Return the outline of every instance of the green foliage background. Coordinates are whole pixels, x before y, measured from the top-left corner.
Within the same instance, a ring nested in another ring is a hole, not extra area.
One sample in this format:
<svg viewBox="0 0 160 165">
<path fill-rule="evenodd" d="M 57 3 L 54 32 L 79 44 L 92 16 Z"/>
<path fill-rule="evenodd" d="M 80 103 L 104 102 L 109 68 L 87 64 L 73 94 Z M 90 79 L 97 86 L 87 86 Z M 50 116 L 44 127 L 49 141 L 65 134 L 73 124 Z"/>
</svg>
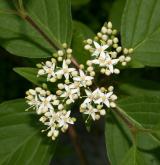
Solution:
<svg viewBox="0 0 160 165">
<path fill-rule="evenodd" d="M 89 133 L 84 131 L 84 125 L 80 123 L 76 126 L 80 135 L 87 141 L 82 144 L 89 158 L 90 164 L 104 164 L 123 165 L 159 165 L 160 161 L 159 157 L 160 153 L 160 71 L 160 49 L 159 45 L 160 39 L 160 2 L 156 0 L 145 1 L 141 0 L 72 0 L 72 8 L 73 26 L 71 29 L 71 20 L 69 8 L 69 0 L 63 0 L 63 4 L 56 0 L 47 2 L 48 10 L 53 12 L 47 13 L 42 0 L 37 4 L 36 0 L 31 3 L 27 4 L 30 15 L 34 18 L 47 34 L 51 36 L 58 46 L 65 41 L 71 45 L 76 54 L 82 55 L 76 57 L 80 63 L 84 63 L 89 57 L 80 45 L 81 41 L 88 37 L 92 37 L 100 28 L 105 21 L 111 20 L 113 24 L 121 33 L 121 39 L 123 47 L 133 47 L 135 50 L 133 56 L 133 60 L 128 69 L 124 69 L 119 77 L 115 77 L 114 81 L 117 88 L 117 93 L 120 98 L 117 103 L 120 109 L 138 128 L 142 129 L 153 130 L 147 132 L 143 131 L 138 133 L 134 140 L 128 128 L 114 112 L 109 113 L 105 119 L 95 124 Z M 59 142 L 52 143 L 44 138 L 35 127 L 41 127 L 37 122 L 34 124 L 36 117 L 31 113 L 26 115 L 24 111 L 26 106 L 23 99 L 0 104 L 0 132 L 0 164 L 36 164 L 48 165 L 52 157 L 55 164 L 70 164 L 75 158 L 71 144 L 65 143 L 69 140 L 65 137 L 61 137 Z M 35 79 L 37 69 L 33 69 L 36 63 L 42 60 L 41 57 L 49 57 L 55 50 L 46 44 L 41 37 L 26 24 L 25 24 L 15 16 L 7 15 L 2 13 L 0 16 L 0 42 L 1 46 L 0 53 L 0 72 L 1 76 L 0 87 L 0 102 L 6 100 L 15 99 L 23 97 L 26 90 L 42 83 L 44 79 L 38 80 Z M 6 0 L 2 0 L 0 6 L 0 10 L 7 7 Z M 96 141 L 90 147 L 86 147 L 90 140 Z M 60 6 L 56 13 L 52 8 L 59 5 Z M 104 139 L 106 140 L 107 156 L 105 148 Z M 56 145 L 57 147 L 55 156 L 53 156 Z M 45 156 L 41 157 L 42 153 L 45 152 Z M 37 59 L 25 58 L 27 57 L 33 57 Z M 45 20 L 47 15 L 50 20 Z M 73 39 L 70 38 L 73 31 Z M 21 31 L 21 27 L 26 30 Z M 93 158 L 98 154 L 98 158 Z M 33 122 L 30 120 L 32 115 Z M 11 54 L 19 55 L 17 57 Z M 6 52 L 4 48 L 10 52 Z M 93 136 L 97 137 L 93 140 Z M 27 82 L 24 78 L 30 81 Z M 18 76 L 19 73 L 22 77 Z"/>
</svg>

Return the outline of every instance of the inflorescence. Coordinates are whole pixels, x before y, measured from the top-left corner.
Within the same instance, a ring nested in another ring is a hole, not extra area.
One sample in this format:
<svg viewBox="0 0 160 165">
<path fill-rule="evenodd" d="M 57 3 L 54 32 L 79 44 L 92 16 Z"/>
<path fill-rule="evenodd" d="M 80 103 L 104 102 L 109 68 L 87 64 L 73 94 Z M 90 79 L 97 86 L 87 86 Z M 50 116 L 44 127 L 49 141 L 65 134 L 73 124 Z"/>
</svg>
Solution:
<svg viewBox="0 0 160 165">
<path fill-rule="evenodd" d="M 115 108 L 116 106 L 115 101 L 118 97 L 113 93 L 114 87 L 110 85 L 108 88 L 100 87 L 95 87 L 94 79 L 98 71 L 99 72 L 108 76 L 112 74 L 120 74 L 119 65 L 125 66 L 131 59 L 130 55 L 133 51 L 133 48 L 129 49 L 123 48 L 119 45 L 119 41 L 117 37 L 117 30 L 113 29 L 110 21 L 102 27 L 101 32 L 98 32 L 94 39 L 88 39 L 84 41 L 85 44 L 84 49 L 90 52 L 92 58 L 86 62 L 87 68 L 85 69 L 84 65 L 79 65 L 78 69 L 73 66 L 72 61 L 72 49 L 68 48 L 66 43 L 63 44 L 63 49 L 58 51 L 54 53 L 52 58 L 44 63 L 36 64 L 39 69 L 37 76 L 46 76 L 46 81 L 48 82 L 55 83 L 56 88 L 56 92 L 54 94 L 48 90 L 47 85 L 43 85 L 43 88 L 37 87 L 34 89 L 30 89 L 26 92 L 26 96 L 27 102 L 30 106 L 27 110 L 31 108 L 35 110 L 37 114 L 41 116 L 39 120 L 45 125 L 47 126 L 46 130 L 41 131 L 48 131 L 48 136 L 55 140 L 58 135 L 60 130 L 64 133 L 68 128 L 70 124 L 74 124 L 77 118 L 71 117 L 71 105 L 78 99 L 82 100 L 80 107 L 80 112 L 86 115 L 91 119 L 96 120 L 100 119 L 100 116 L 105 116 L 107 108 Z"/>
</svg>

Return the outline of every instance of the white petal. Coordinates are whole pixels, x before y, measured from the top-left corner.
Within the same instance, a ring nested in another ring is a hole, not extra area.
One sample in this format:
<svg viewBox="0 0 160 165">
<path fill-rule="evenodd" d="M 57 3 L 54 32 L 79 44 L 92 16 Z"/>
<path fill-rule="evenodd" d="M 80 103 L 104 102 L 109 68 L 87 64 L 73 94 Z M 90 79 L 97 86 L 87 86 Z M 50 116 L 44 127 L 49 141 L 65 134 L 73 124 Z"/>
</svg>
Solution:
<svg viewBox="0 0 160 165">
<path fill-rule="evenodd" d="M 112 62 L 112 64 L 117 64 L 119 61 L 119 59 L 113 59 Z"/>
<path fill-rule="evenodd" d="M 102 103 L 102 99 L 100 98 L 96 100 L 94 100 L 95 105 L 96 104 L 98 104 Z"/>
<path fill-rule="evenodd" d="M 106 99 L 104 103 L 107 107 L 111 107 L 110 106 L 108 99 Z"/>
<path fill-rule="evenodd" d="M 67 122 L 67 123 L 71 124 L 75 124 L 74 123 L 70 118 Z"/>
<path fill-rule="evenodd" d="M 70 73 L 71 72 L 72 72 L 76 70 L 75 68 L 70 68 L 68 69 Z"/>
<path fill-rule="evenodd" d="M 47 97 L 46 100 L 50 102 L 52 99 L 52 95 L 51 95 Z"/>
<path fill-rule="evenodd" d="M 71 111 L 67 111 L 66 115 L 67 119 L 70 115 Z"/>
<path fill-rule="evenodd" d="M 110 53 L 106 53 L 105 55 L 107 60 L 111 60 L 111 58 L 109 54 Z"/>
<path fill-rule="evenodd" d="M 88 90 L 85 90 L 85 91 L 87 95 L 87 96 L 91 96 L 92 92 Z"/>
<path fill-rule="evenodd" d="M 91 113 L 91 116 L 94 121 L 95 119 L 96 114 L 95 113 Z"/>
<path fill-rule="evenodd" d="M 72 89 L 71 92 L 73 94 L 80 92 L 79 91 L 79 89 Z"/>
<path fill-rule="evenodd" d="M 113 73 L 113 65 L 111 64 L 112 65 L 108 65 L 110 72 Z"/>
<path fill-rule="evenodd" d="M 73 80 L 76 81 L 81 81 L 81 78 L 79 77 L 74 77 Z"/>
<path fill-rule="evenodd" d="M 105 60 L 106 56 L 105 52 L 103 50 L 100 54 L 100 58 Z"/>
<path fill-rule="evenodd" d="M 96 46 L 96 49 L 101 47 L 98 43 L 94 41 L 94 43 L 93 41 L 95 48 Z"/>
<path fill-rule="evenodd" d="M 94 78 L 90 76 L 86 76 L 86 80 L 88 81 L 93 79 Z"/>
<path fill-rule="evenodd" d="M 86 98 L 83 103 L 83 104 L 87 104 L 91 102 L 91 99 L 90 98 Z"/>
<path fill-rule="evenodd" d="M 63 75 L 64 74 L 63 70 L 59 70 L 54 74 L 60 75 L 58 74 Z"/>
<path fill-rule="evenodd" d="M 67 93 L 65 92 L 61 95 L 59 96 L 61 97 L 68 97 Z"/>
<path fill-rule="evenodd" d="M 106 94 L 105 94 L 108 99 L 113 93 L 114 92 L 110 92 Z"/>
<path fill-rule="evenodd" d="M 64 87 L 66 91 L 69 91 L 70 89 L 68 85 L 64 84 Z"/>
<path fill-rule="evenodd" d="M 81 70 L 79 70 L 80 74 L 81 77 L 85 76 L 84 72 Z"/>
<path fill-rule="evenodd" d="M 99 60 L 97 59 L 91 61 L 93 62 L 91 63 L 95 64 L 99 64 Z"/>
<path fill-rule="evenodd" d="M 39 96 L 39 99 L 42 101 L 46 100 L 45 99 L 45 97 Z"/>
<path fill-rule="evenodd" d="M 110 46 L 108 45 L 104 45 L 102 46 L 103 50 L 105 50 Z"/>
<path fill-rule="evenodd" d="M 100 94 L 101 92 L 99 88 L 98 88 L 91 94 L 95 95 L 96 94 Z"/>
<path fill-rule="evenodd" d="M 95 50 L 95 52 L 91 55 L 94 56 L 98 56 L 99 55 L 99 51 Z"/>
<path fill-rule="evenodd" d="M 66 79 L 69 79 L 69 73 L 65 73 L 64 76 Z"/>
<path fill-rule="evenodd" d="M 50 104 L 48 104 L 47 108 L 48 106 L 48 109 L 53 109 L 53 106 Z"/>
<path fill-rule="evenodd" d="M 93 110 L 94 112 L 98 112 L 98 109 L 94 108 Z"/>
<path fill-rule="evenodd" d="M 67 65 L 65 60 L 63 60 L 63 69 L 67 69 L 68 67 L 68 65 Z"/>
</svg>

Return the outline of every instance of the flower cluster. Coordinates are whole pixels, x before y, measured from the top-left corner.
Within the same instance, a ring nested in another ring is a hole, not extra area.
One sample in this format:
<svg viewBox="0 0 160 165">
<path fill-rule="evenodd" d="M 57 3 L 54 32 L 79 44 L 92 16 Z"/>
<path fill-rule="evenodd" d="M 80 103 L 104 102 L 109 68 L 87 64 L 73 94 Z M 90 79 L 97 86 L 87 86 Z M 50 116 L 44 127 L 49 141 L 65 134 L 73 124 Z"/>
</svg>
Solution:
<svg viewBox="0 0 160 165">
<path fill-rule="evenodd" d="M 117 32 L 117 30 L 113 29 L 112 28 L 112 23 L 110 22 L 108 22 L 102 27 L 101 32 L 98 32 L 94 39 L 95 40 L 89 39 L 85 40 L 85 44 L 84 48 L 90 52 L 92 57 L 92 59 L 88 61 L 87 60 L 88 70 L 89 70 L 92 68 L 94 68 L 94 65 L 98 65 L 101 73 L 106 75 L 108 76 L 113 73 L 118 74 L 120 73 L 120 70 L 115 66 L 119 64 L 120 64 L 123 66 L 125 66 L 131 59 L 130 55 L 133 51 L 132 47 L 131 49 L 124 48 L 124 49 L 120 46 L 119 45 L 119 41 L 117 37 L 116 38 Z"/>
<path fill-rule="evenodd" d="M 61 129 L 62 132 L 65 132 L 68 128 L 68 124 L 74 124 L 75 120 L 75 118 L 70 117 L 70 115 L 71 111 L 66 111 L 64 105 L 60 103 L 60 100 L 58 100 L 57 96 L 50 93 L 50 91 L 47 91 L 39 87 L 38 87 L 34 89 L 36 90 L 31 89 L 26 92 L 27 97 L 26 95 L 27 103 L 31 106 L 28 108 L 32 108 L 35 109 L 37 114 L 40 115 L 41 115 L 40 121 L 46 125 L 47 127 L 46 131 L 47 130 L 49 130 L 48 135 L 50 138 L 51 136 L 54 141 L 56 137 L 57 137 L 59 133 L 59 129 Z M 42 131 L 44 131 L 43 129 Z"/>
<path fill-rule="evenodd" d="M 101 30 L 93 40 L 89 39 L 85 41 L 85 49 L 91 53 L 91 60 L 87 61 L 87 66 L 86 71 L 84 65 L 79 65 L 79 69 L 75 68 L 72 62 L 72 49 L 68 48 L 66 42 L 63 46 L 62 50 L 58 50 L 51 59 L 47 61 L 36 65 L 39 69 L 37 76 L 46 76 L 46 83 L 50 82 L 54 83 L 55 92 L 50 92 L 53 90 L 51 86 L 49 89 L 45 83 L 45 89 L 38 87 L 34 89 L 31 89 L 26 92 L 26 98 L 29 105 L 29 110 L 31 108 L 35 110 L 37 114 L 41 116 L 40 120 L 43 124 L 47 126 L 47 129 L 41 131 L 48 131 L 48 136 L 54 140 L 58 136 L 60 129 L 63 133 L 69 128 L 69 124 L 73 124 L 77 120 L 73 117 L 71 117 L 71 105 L 78 99 L 82 100 L 82 104 L 80 106 L 80 112 L 86 115 L 90 118 L 94 120 L 98 120 L 102 116 L 106 114 L 106 109 L 116 107 L 115 101 L 117 97 L 113 92 L 114 86 L 109 86 L 108 88 L 100 87 L 96 87 L 94 80 L 97 70 L 94 69 L 97 68 L 102 73 L 104 73 L 108 76 L 113 73 L 117 74 L 120 72 L 118 68 L 116 68 L 120 63 L 124 66 L 132 59 L 129 55 L 134 50 L 130 49 L 122 49 L 122 47 L 118 45 L 118 39 L 116 36 L 116 30 L 112 30 L 112 25 L 109 21 L 109 23 L 104 25 Z"/>
<path fill-rule="evenodd" d="M 111 85 L 108 89 L 108 93 L 107 90 L 105 88 L 101 88 L 101 89 L 98 88 L 92 92 L 88 90 L 85 90 L 86 95 L 87 95 L 85 100 L 84 101 L 81 105 L 80 110 L 80 112 L 84 112 L 82 113 L 87 114 L 92 117 L 93 120 L 98 120 L 100 117 L 100 115 L 105 115 L 106 113 L 106 112 L 105 108 L 109 108 L 111 107 L 113 108 L 117 105 L 113 102 L 117 99 L 117 97 L 114 93 L 113 95 L 113 88 Z"/>
</svg>

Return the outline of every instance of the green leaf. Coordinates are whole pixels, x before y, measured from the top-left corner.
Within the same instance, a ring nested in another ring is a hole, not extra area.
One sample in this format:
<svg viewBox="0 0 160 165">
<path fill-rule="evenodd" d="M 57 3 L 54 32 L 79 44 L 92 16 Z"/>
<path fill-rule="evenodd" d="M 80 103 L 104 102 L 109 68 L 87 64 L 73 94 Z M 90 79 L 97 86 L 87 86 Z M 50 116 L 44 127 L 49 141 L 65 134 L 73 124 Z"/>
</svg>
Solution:
<svg viewBox="0 0 160 165">
<path fill-rule="evenodd" d="M 128 164 L 129 158 L 130 157 L 130 162 L 134 162 L 132 159 L 136 159 L 135 163 L 138 163 L 139 161 L 138 155 L 140 154 L 144 161 L 146 165 L 154 164 L 155 165 L 160 165 L 160 160 L 158 159 L 160 152 L 159 124 L 160 116 L 160 97 L 152 96 L 139 96 L 135 97 L 130 97 L 118 100 L 117 104 L 123 114 L 138 127 L 147 129 L 149 131 L 141 131 L 137 132 L 133 137 L 130 130 L 126 124 L 117 114 L 114 110 L 111 113 L 106 120 L 105 133 L 107 150 L 110 160 L 113 165 L 118 165 L 122 162 L 121 164 Z M 137 147 L 136 152 L 137 156 L 135 158 L 127 155 L 132 155 L 133 157 L 132 151 L 132 146 L 134 142 Z M 142 164 L 142 162 L 138 164 Z"/>
<path fill-rule="evenodd" d="M 136 69 L 132 70 L 128 70 L 122 73 L 119 79 L 118 78 L 119 86 L 120 91 L 121 89 L 121 94 L 122 92 L 124 93 L 131 96 L 146 96 L 144 95 L 153 96 L 160 96 L 160 84 L 157 82 L 149 79 L 144 78 L 144 71 L 139 69 Z M 147 72 L 146 74 L 150 73 L 151 72 Z M 130 76 L 131 75 L 133 76 Z"/>
<path fill-rule="evenodd" d="M 83 42 L 85 39 L 92 38 L 94 37 L 94 33 L 85 25 L 80 22 L 74 21 L 73 24 L 73 30 L 74 30 L 73 32 L 72 45 L 74 57 L 76 58 L 79 63 L 84 64 L 85 64 L 88 59 L 90 59 L 90 53 L 88 51 L 84 50 L 84 46 Z"/>
<path fill-rule="evenodd" d="M 0 164 L 3 165 L 23 164 L 24 165 L 30 164 L 31 165 L 48 165 L 54 153 L 55 147 L 55 143 L 52 142 L 48 139 L 43 136 L 40 132 L 40 126 L 37 117 L 32 113 L 26 112 L 24 111 L 27 107 L 24 100 L 21 99 L 17 100 L 10 101 L 0 104 L 0 133 L 1 131 L 0 138 Z"/>
<path fill-rule="evenodd" d="M 144 149 L 153 148 L 158 144 L 160 147 L 160 139 L 156 137 L 152 131 L 153 128 L 159 123 L 160 117 L 160 97 L 152 96 L 140 96 L 138 97 L 130 97 L 125 99 L 121 99 L 118 103 L 118 106 L 122 109 L 118 109 L 125 115 L 137 126 L 143 129 L 147 129 L 149 131 L 141 131 L 141 133 L 137 135 L 137 145 Z"/>
<path fill-rule="evenodd" d="M 117 104 L 118 104 L 118 106 L 132 118 L 141 125 L 146 128 L 151 129 L 156 125 L 159 123 L 160 117 L 160 97 L 152 96 L 139 96 L 135 97 L 130 97 L 123 99 L 119 100 Z"/>
<path fill-rule="evenodd" d="M 48 44 L 42 36 L 27 22 L 16 15 L 7 14 L 2 12 L 0 12 L 0 40 L 1 46 L 2 46 L 11 53 L 15 55 L 27 57 L 32 58 L 43 58 L 50 57 L 55 50 L 52 46 Z M 72 26 L 71 20 L 70 1 L 68 0 L 63 0 L 63 3 L 58 0 L 46 0 L 48 1 L 40 0 L 29 0 L 24 3 L 26 7 L 29 14 L 32 18 L 39 26 L 50 38 L 55 44 L 60 46 L 62 43 L 67 42 L 69 45 L 71 40 Z M 9 10 L 15 10 L 14 3 L 9 0 L 1 0 L 0 7 L 0 11 Z"/>
<path fill-rule="evenodd" d="M 121 24 L 122 40 L 122 44 L 123 46 L 128 48 L 130 47 L 134 48 L 133 59 L 145 65 L 152 66 L 160 66 L 160 49 L 159 44 L 160 46 L 160 39 L 159 41 L 160 35 L 160 16 L 159 18 L 160 12 L 160 1 L 156 0 L 146 0 L 148 1 L 140 0 L 127 0 L 127 1 L 123 15 Z"/>
<path fill-rule="evenodd" d="M 105 130 L 105 140 L 106 144 L 107 152 L 109 159 L 110 160 L 112 165 L 118 165 L 121 160 L 125 157 L 126 151 L 127 153 L 131 145 L 131 141 L 129 137 L 129 132 L 126 125 L 121 121 L 118 117 L 111 113 L 106 119 Z"/>
<path fill-rule="evenodd" d="M 137 137 L 136 138 L 138 149 L 136 149 L 136 155 L 132 154 L 130 156 L 130 152 L 134 152 L 132 150 L 134 146 L 132 144 L 133 138 L 129 129 L 126 124 L 122 121 L 118 115 L 113 111 L 106 119 L 105 131 L 106 143 L 107 152 L 109 157 L 109 159 L 112 165 L 117 165 L 122 164 L 122 165 L 126 164 L 127 165 L 134 162 L 134 160 L 138 160 L 138 162 L 141 157 L 143 157 L 143 162 L 139 161 L 142 163 L 145 162 L 145 165 L 149 165 L 151 164 L 155 165 L 159 165 L 160 162 L 159 157 L 160 152 L 159 147 L 159 143 L 155 142 L 147 133 L 138 133 Z M 146 148 L 144 150 L 144 144 Z M 139 143 L 141 142 L 142 144 Z"/>
<path fill-rule="evenodd" d="M 142 154 L 137 150 L 136 146 L 134 146 L 131 148 L 130 149 L 127 153 L 125 157 L 120 164 L 121 165 L 146 165 L 146 162 L 145 162 Z"/>
<path fill-rule="evenodd" d="M 38 69 L 36 68 L 22 67 L 18 67 L 20 68 L 14 68 L 14 71 L 31 82 L 36 85 L 39 86 L 43 85 L 41 84 L 44 83 L 46 81 L 44 77 L 37 77 Z"/>
<path fill-rule="evenodd" d="M 90 0 L 71 0 L 72 5 L 77 6 L 84 5 L 90 2 Z"/>
<path fill-rule="evenodd" d="M 111 20 L 113 24 L 114 27 L 118 30 L 120 30 L 121 23 L 121 19 L 123 11 L 125 6 L 126 0 L 116 0 L 113 4 L 112 9 L 111 7 L 111 11 L 109 15 L 109 20 Z"/>
<path fill-rule="evenodd" d="M 160 121 L 158 124 L 154 126 L 153 131 L 154 136 L 156 136 L 156 138 L 160 140 Z"/>
</svg>

